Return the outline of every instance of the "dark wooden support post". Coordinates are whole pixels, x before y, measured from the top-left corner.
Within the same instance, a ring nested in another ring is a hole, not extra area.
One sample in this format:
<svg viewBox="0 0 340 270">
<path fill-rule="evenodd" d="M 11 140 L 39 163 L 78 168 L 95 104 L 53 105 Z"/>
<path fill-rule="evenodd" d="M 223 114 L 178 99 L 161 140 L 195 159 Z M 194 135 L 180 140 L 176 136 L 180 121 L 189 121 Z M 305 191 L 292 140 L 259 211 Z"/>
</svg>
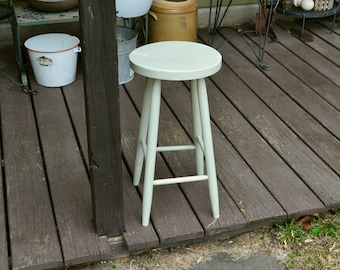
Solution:
<svg viewBox="0 0 340 270">
<path fill-rule="evenodd" d="M 116 33 L 115 1 L 81 0 L 79 3 L 79 7 L 82 37 L 82 49 L 84 81 L 87 120 L 88 140 L 93 209 L 95 226 L 98 234 L 103 235 L 113 236 L 121 234 L 124 230 L 123 211 L 122 168 L 122 163 L 120 136 L 120 111 L 119 102 L 118 69 Z"/>
</svg>

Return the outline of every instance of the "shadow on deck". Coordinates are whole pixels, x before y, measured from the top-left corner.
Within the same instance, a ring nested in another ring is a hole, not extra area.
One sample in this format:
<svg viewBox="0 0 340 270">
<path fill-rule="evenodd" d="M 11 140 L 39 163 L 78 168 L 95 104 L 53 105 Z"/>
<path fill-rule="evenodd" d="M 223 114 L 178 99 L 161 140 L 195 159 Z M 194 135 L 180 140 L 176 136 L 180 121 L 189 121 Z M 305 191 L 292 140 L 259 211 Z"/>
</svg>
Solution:
<svg viewBox="0 0 340 270">
<path fill-rule="evenodd" d="M 340 61 L 339 54 L 340 34 L 339 25 L 331 35 L 328 21 L 308 22 L 306 27 L 314 42 L 305 43 L 288 33 L 293 28 L 300 28 L 294 23 L 280 23 L 274 27 L 279 40 L 267 44 L 266 64 L 271 68 L 267 72 L 259 69 L 257 59 L 239 34 L 219 47 L 224 63 L 221 71 L 207 80 L 219 189 L 221 216 L 217 221 L 212 218 L 207 187 L 207 183 L 199 182 L 155 187 L 151 221 L 151 225 L 145 228 L 141 226 L 141 200 L 142 188 L 133 187 L 131 177 L 142 101 L 144 78 L 136 75 L 134 80 L 120 87 L 125 223 L 126 232 L 119 238 L 97 237 L 92 222 L 91 197 L 87 166 L 87 148 L 82 76 L 79 72 L 76 82 L 66 87 L 50 89 L 38 86 L 31 77 L 31 87 L 39 92 L 36 96 L 25 95 L 5 77 L 0 76 L 1 157 L 0 190 L 0 269 L 41 269 L 58 268 L 107 259 L 128 253 L 204 240 L 214 237 L 231 236 L 297 216 L 340 208 Z M 166 145 L 175 140 L 186 145 L 191 139 L 191 117 L 188 88 L 185 82 L 164 82 L 159 142 Z M 189 174 L 195 171 L 191 153 L 166 153 L 158 157 L 156 174 L 160 177 Z M 16 70 L 11 44 L 1 46 L 0 70 L 15 76 Z M 230 37 L 236 32 L 225 28 L 216 39 L 215 44 L 223 43 L 223 37 Z M 256 46 L 257 38 L 251 37 L 252 46 Z M 204 38 L 207 31 L 202 31 L 200 36 Z"/>
</svg>

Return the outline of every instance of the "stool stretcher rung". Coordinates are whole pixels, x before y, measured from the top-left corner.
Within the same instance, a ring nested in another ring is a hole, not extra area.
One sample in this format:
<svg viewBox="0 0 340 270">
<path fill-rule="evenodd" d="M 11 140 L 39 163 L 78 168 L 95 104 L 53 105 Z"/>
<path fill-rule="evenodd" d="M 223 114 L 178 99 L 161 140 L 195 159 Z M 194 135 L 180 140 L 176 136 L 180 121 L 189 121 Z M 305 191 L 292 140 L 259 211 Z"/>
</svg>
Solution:
<svg viewBox="0 0 340 270">
<path fill-rule="evenodd" d="M 160 185 L 173 184 L 190 182 L 199 181 L 203 181 L 208 180 L 208 176 L 206 175 L 199 175 L 195 176 L 190 176 L 171 178 L 167 178 L 154 180 L 154 183 L 152 183 L 156 186 Z"/>
<path fill-rule="evenodd" d="M 191 150 L 195 150 L 195 146 L 193 145 L 180 145 L 178 146 L 160 146 L 156 148 L 157 153 L 158 152 L 173 151 L 178 151 Z"/>
</svg>

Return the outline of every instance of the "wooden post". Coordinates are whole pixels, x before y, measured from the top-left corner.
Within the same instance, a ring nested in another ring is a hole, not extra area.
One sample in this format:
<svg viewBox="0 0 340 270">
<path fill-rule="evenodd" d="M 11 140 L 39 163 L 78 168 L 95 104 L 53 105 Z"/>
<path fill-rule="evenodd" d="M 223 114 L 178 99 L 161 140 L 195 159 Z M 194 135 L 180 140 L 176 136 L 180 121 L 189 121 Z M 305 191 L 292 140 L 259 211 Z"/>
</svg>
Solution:
<svg viewBox="0 0 340 270">
<path fill-rule="evenodd" d="M 116 236 L 122 233 L 124 229 L 123 212 L 122 167 L 122 160 L 120 136 L 120 118 L 117 51 L 116 36 L 116 28 L 115 1 L 85 0 L 79 1 L 79 8 L 82 37 L 82 55 L 87 123 L 91 188 L 94 220 L 97 232 L 100 235 Z"/>
</svg>

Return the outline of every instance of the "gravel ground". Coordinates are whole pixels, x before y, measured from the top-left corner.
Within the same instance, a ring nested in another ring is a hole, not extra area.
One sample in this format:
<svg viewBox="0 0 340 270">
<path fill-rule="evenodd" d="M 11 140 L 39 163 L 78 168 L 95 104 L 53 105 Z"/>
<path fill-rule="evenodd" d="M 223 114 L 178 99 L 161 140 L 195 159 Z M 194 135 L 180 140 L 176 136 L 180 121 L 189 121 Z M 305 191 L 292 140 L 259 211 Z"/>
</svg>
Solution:
<svg viewBox="0 0 340 270">
<path fill-rule="evenodd" d="M 198 269 L 196 270 L 213 269 L 231 269 L 236 270 L 240 269 L 255 270 L 260 270 L 269 269 L 280 270 L 284 269 L 283 264 L 288 257 L 273 229 L 268 227 L 252 232 L 247 233 L 231 239 L 213 240 L 175 248 L 157 249 L 137 255 L 121 257 L 114 260 L 101 262 L 91 265 L 75 267 L 71 269 L 94 270 L 125 269 L 137 270 L 177 270 L 181 269 L 185 270 Z"/>
</svg>

